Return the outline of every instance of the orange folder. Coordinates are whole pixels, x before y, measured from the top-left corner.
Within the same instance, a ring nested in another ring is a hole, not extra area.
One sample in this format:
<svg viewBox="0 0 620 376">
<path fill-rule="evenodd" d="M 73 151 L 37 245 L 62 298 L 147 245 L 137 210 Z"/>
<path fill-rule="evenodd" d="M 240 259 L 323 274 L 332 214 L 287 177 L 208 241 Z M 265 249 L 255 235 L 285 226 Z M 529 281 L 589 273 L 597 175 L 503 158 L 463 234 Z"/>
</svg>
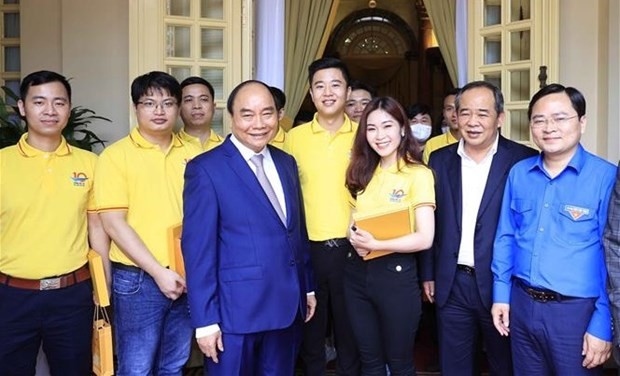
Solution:
<svg viewBox="0 0 620 376">
<path fill-rule="evenodd" d="M 109 293 L 108 291 L 102 257 L 94 250 L 90 249 L 87 255 L 93 288 L 94 297 L 97 304 L 102 307 L 106 307 L 110 305 Z"/>
<path fill-rule="evenodd" d="M 375 212 L 359 214 L 354 212 L 353 216 L 356 227 L 369 232 L 378 240 L 385 240 L 400 237 L 412 233 L 412 220 L 409 205 L 406 206 L 400 206 L 396 208 L 392 207 L 387 209 L 383 209 Z M 362 259 L 369 260 L 393 253 L 393 251 L 381 250 L 372 252 Z"/>
<path fill-rule="evenodd" d="M 181 249 L 181 243 L 182 225 L 181 223 L 174 226 L 171 226 L 168 231 L 168 243 L 170 269 L 174 271 L 184 278 L 186 278 L 185 273 L 184 262 Z"/>
</svg>

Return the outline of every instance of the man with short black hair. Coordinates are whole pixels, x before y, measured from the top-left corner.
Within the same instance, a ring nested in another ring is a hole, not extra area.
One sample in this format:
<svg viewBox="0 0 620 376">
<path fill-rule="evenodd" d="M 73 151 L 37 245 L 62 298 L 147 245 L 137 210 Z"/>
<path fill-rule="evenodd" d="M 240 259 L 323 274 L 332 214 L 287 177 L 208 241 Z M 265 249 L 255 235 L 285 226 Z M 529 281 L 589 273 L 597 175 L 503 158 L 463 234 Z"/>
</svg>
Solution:
<svg viewBox="0 0 620 376">
<path fill-rule="evenodd" d="M 138 124 L 128 136 L 107 147 L 98 160 L 95 192 L 100 215 L 106 231 L 113 240 L 111 249 L 115 342 L 118 365 L 117 373 L 121 375 L 179 374 L 188 357 L 192 332 L 189 319 L 185 279 L 170 267 L 173 261 L 169 247 L 172 230 L 182 222 L 182 202 L 183 176 L 187 162 L 203 151 L 200 148 L 182 140 L 172 132 L 178 118 L 181 89 L 175 78 L 166 73 L 154 71 L 135 78 L 131 86 L 131 94 Z"/>
<path fill-rule="evenodd" d="M 602 375 L 602 365 L 610 356 L 612 333 L 612 322 L 606 287 L 606 268 L 602 237 L 607 217 L 608 204 L 616 173 L 616 166 L 586 151 L 579 142 L 586 128 L 586 100 L 577 89 L 557 84 L 551 84 L 541 89 L 532 97 L 528 109 L 532 138 L 542 152 L 539 156 L 524 160 L 514 166 L 508 175 L 494 248 L 492 268 L 494 279 L 492 315 L 496 330 L 503 336 L 510 335 L 515 375 Z"/>
<path fill-rule="evenodd" d="M 284 150 L 294 156 L 298 165 L 311 248 L 312 263 L 317 281 L 316 295 L 317 309 L 315 316 L 304 326 L 304 340 L 301 353 L 306 375 L 325 375 L 325 338 L 329 316 L 332 320 L 337 351 L 336 370 L 338 375 L 358 375 L 360 367 L 358 353 L 344 303 L 344 289 L 343 278 L 345 261 L 349 252 L 355 252 L 346 238 L 350 219 L 349 194 L 344 184 L 353 141 L 357 128 L 357 123 L 351 121 L 344 111 L 345 102 L 350 91 L 348 70 L 342 61 L 334 58 L 325 58 L 314 61 L 308 68 L 311 97 L 317 110 L 312 121 L 291 129 L 286 138 Z"/>
<path fill-rule="evenodd" d="M 34 375 L 38 351 L 42 344 L 52 375 L 90 375 L 92 358 L 91 347 L 93 308 L 92 284 L 87 262 L 87 253 L 90 247 L 107 259 L 109 242 L 96 211 L 93 189 L 96 155 L 69 145 L 61 133 L 69 121 L 71 110 L 71 87 L 64 76 L 51 71 L 38 71 L 28 75 L 22 80 L 18 105 L 20 115 L 26 119 L 28 130 L 15 146 L 8 147 L 0 151 L 0 374 L 10 376 Z M 109 273 L 109 266 L 106 262 L 105 267 Z"/>
<path fill-rule="evenodd" d="M 223 142 L 223 138 L 212 129 L 212 122 L 216 106 L 213 86 L 206 80 L 201 77 L 193 76 L 185 79 L 180 84 L 182 92 L 181 98 L 180 115 L 183 121 L 184 126 L 179 133 L 180 138 L 201 148 L 205 151 L 211 150 Z"/>
</svg>

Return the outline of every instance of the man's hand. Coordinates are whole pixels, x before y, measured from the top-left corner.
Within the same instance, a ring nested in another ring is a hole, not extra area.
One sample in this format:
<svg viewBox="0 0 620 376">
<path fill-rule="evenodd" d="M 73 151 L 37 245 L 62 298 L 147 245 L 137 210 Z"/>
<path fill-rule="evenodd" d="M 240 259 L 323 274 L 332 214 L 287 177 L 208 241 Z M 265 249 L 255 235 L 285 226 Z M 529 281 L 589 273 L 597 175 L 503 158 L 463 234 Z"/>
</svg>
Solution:
<svg viewBox="0 0 620 376">
<path fill-rule="evenodd" d="M 430 303 L 434 303 L 435 301 L 434 296 L 435 292 L 435 288 L 434 281 L 423 281 L 423 286 L 424 294 L 426 298 Z"/>
<path fill-rule="evenodd" d="M 510 319 L 509 315 L 510 309 L 510 305 L 505 303 L 493 303 L 491 311 L 493 322 L 495 327 L 502 336 L 508 336 L 510 331 L 509 328 L 509 323 Z"/>
<path fill-rule="evenodd" d="M 223 352 L 224 350 L 222 338 L 222 332 L 218 330 L 216 333 L 203 337 L 197 339 L 197 342 L 201 351 L 202 351 L 205 356 L 212 359 L 214 363 L 219 363 L 218 355 L 218 351 Z"/>
<path fill-rule="evenodd" d="M 588 368 L 588 369 L 596 367 L 604 363 L 611 355 L 612 343 L 600 339 L 586 332 L 584 336 L 582 355 L 584 359 L 581 366 Z"/>
<path fill-rule="evenodd" d="M 316 297 L 313 295 L 308 295 L 307 298 L 307 310 L 306 315 L 305 322 L 308 322 L 313 316 L 314 315 L 317 303 Z"/>
<path fill-rule="evenodd" d="M 185 281 L 182 277 L 172 270 L 162 267 L 155 276 L 154 274 L 153 277 L 161 292 L 168 298 L 172 300 L 178 299 L 186 290 L 186 285 Z"/>
</svg>

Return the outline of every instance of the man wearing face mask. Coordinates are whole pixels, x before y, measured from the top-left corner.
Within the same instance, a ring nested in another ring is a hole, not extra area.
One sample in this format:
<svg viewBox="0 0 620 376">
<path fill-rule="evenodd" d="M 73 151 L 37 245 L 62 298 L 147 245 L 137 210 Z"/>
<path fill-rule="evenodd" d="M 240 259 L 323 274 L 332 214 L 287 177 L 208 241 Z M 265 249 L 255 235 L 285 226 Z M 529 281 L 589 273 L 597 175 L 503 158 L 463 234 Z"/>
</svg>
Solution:
<svg viewBox="0 0 620 376">
<path fill-rule="evenodd" d="M 418 142 L 421 150 L 423 150 L 427 140 L 429 139 L 432 133 L 432 120 L 430 108 L 428 105 L 419 103 L 409 106 L 407 109 L 407 114 L 412 134 Z"/>
</svg>

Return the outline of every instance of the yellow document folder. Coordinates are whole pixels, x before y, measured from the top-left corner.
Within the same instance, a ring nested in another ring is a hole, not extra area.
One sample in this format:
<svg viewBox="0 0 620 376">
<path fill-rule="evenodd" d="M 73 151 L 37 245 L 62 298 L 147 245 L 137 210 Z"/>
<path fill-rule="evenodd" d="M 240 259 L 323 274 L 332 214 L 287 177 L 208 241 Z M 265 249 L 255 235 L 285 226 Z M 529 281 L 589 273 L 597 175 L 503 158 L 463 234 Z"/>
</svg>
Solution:
<svg viewBox="0 0 620 376">
<path fill-rule="evenodd" d="M 110 305 L 109 294 L 106 281 L 102 258 L 95 250 L 90 249 L 87 254 L 93 289 L 95 300 L 98 305 L 102 307 L 106 307 Z"/>
<path fill-rule="evenodd" d="M 169 245 L 168 243 L 169 257 L 170 269 L 174 271 L 184 278 L 186 278 L 185 274 L 184 263 L 181 248 L 181 244 L 182 224 L 178 224 L 169 228 L 168 239 Z"/>
<path fill-rule="evenodd" d="M 412 223 L 410 209 L 408 205 L 406 206 L 400 206 L 396 208 L 383 209 L 379 211 L 371 213 L 364 213 L 362 216 L 354 212 L 353 217 L 356 227 L 369 232 L 378 240 L 385 240 L 400 237 L 412 233 Z M 368 260 L 394 253 L 391 251 L 381 251 L 374 251 L 364 257 L 364 260 Z"/>
</svg>

